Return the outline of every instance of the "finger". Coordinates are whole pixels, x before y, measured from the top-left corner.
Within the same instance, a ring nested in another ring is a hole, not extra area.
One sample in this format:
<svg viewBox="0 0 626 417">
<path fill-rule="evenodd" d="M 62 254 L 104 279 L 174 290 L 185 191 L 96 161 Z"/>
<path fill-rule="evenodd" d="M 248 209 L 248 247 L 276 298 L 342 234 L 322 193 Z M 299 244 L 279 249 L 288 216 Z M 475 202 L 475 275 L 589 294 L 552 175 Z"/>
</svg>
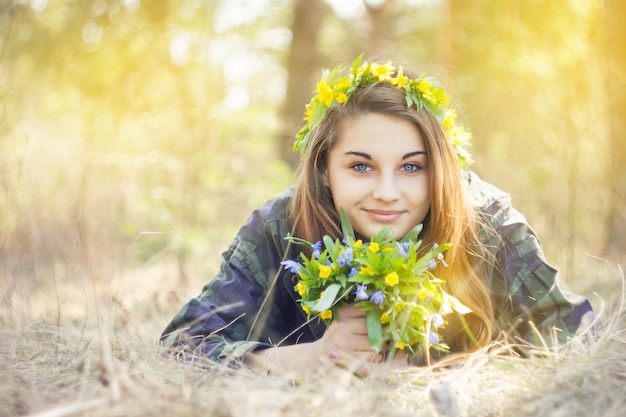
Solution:
<svg viewBox="0 0 626 417">
<path fill-rule="evenodd" d="M 334 359 L 334 364 L 338 367 L 349 371 L 357 376 L 362 377 L 366 377 L 369 373 L 370 367 L 369 363 L 366 358 L 361 355 L 353 353 L 349 353 L 344 351 L 334 351 L 337 355 Z"/>
<path fill-rule="evenodd" d="M 332 322 L 329 331 L 341 333 L 348 333 L 360 335 L 367 335 L 367 324 L 365 319 L 359 318 L 350 318 L 346 319 Z"/>
<path fill-rule="evenodd" d="M 381 363 L 385 361 L 385 354 L 381 352 L 377 353 L 378 352 L 371 351 L 368 358 L 367 359 L 368 362 L 375 363 Z"/>
<path fill-rule="evenodd" d="M 351 318 L 359 318 L 357 317 L 366 318 L 366 312 L 362 308 L 350 305 L 339 309 L 338 314 L 338 320 L 347 320 Z"/>
<path fill-rule="evenodd" d="M 366 334 L 361 335 L 350 333 L 344 333 L 332 341 L 334 347 L 340 350 L 343 350 L 347 352 L 353 352 L 361 354 L 361 353 L 369 355 L 373 353 L 373 351 L 370 345 L 369 340 Z"/>
</svg>

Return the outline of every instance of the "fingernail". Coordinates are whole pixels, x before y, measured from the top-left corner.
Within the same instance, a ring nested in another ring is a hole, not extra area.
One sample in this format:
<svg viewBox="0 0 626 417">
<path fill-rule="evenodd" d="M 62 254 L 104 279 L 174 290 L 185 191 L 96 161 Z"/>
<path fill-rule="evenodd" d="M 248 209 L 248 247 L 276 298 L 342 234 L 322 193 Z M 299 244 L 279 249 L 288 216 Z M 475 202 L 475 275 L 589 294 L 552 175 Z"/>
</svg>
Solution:
<svg viewBox="0 0 626 417">
<path fill-rule="evenodd" d="M 339 357 L 339 353 L 338 351 L 333 349 L 329 353 L 329 357 L 333 359 L 338 359 Z"/>
</svg>

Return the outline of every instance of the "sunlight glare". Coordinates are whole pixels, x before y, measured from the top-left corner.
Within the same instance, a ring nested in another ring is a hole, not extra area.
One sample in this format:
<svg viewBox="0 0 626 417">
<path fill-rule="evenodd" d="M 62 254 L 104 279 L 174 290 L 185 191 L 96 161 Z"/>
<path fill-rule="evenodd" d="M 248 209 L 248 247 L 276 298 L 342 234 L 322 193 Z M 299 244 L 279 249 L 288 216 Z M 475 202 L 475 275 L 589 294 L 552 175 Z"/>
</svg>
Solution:
<svg viewBox="0 0 626 417">
<path fill-rule="evenodd" d="M 232 111 L 236 111 L 245 109 L 250 103 L 250 98 L 247 90 L 243 86 L 235 85 L 230 87 L 225 98 L 224 97 L 223 103 L 224 107 Z"/>
<path fill-rule="evenodd" d="M 337 16 L 342 19 L 352 19 L 360 16 L 364 14 L 365 8 L 363 4 L 363 0 L 325 0 L 330 5 Z"/>
<path fill-rule="evenodd" d="M 32 9 L 37 13 L 41 13 L 46 9 L 48 4 L 48 0 L 30 0 L 29 4 Z"/>
<path fill-rule="evenodd" d="M 169 53 L 171 62 L 175 65 L 178 66 L 185 64 L 188 60 L 189 50 L 189 39 L 185 33 L 179 33 L 173 37 L 169 45 Z"/>
<path fill-rule="evenodd" d="M 221 33 L 233 28 L 251 23 L 265 12 L 269 6 L 269 0 L 229 0 L 221 2 L 216 12 L 215 19 L 215 29 L 217 33 Z"/>
</svg>

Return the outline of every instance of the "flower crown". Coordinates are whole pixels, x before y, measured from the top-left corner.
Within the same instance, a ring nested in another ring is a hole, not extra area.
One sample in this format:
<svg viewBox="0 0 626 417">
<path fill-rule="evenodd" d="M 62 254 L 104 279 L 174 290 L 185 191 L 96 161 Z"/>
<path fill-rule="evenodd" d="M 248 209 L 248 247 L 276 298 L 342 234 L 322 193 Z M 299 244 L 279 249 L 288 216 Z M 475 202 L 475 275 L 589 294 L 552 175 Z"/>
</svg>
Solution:
<svg viewBox="0 0 626 417">
<path fill-rule="evenodd" d="M 331 70 L 323 70 L 321 80 L 317 85 L 317 93 L 306 107 L 304 119 L 307 123 L 298 131 L 294 145 L 294 151 L 300 151 L 301 158 L 304 158 L 312 130 L 323 120 L 329 108 L 336 104 L 343 104 L 347 102 L 357 89 L 379 82 L 387 82 L 392 85 L 405 90 L 407 107 L 415 106 L 418 110 L 424 108 L 441 123 L 461 165 L 474 162 L 467 148 L 472 135 L 460 125 L 455 124 L 456 114 L 455 109 L 448 107 L 449 97 L 440 82 L 434 78 L 423 75 L 415 79 L 408 78 L 403 72 L 403 68 L 399 66 L 395 77 L 391 76 L 395 70 L 390 61 L 383 65 L 365 61 L 361 62 L 364 55 L 360 55 L 354 62 L 348 75 L 342 77 L 343 67 L 339 66 Z"/>
</svg>

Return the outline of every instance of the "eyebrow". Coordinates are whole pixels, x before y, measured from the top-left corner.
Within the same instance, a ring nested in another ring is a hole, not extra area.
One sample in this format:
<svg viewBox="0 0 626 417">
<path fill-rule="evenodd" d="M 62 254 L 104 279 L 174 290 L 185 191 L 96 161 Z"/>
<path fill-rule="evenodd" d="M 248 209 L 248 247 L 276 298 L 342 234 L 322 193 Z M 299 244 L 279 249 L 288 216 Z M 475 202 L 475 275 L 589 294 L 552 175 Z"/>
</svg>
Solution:
<svg viewBox="0 0 626 417">
<path fill-rule="evenodd" d="M 344 153 L 344 155 L 354 155 L 362 157 L 366 159 L 371 160 L 373 159 L 371 155 L 363 152 L 353 151 L 349 151 Z M 403 154 L 402 160 L 410 158 L 414 156 L 421 155 L 426 155 L 426 151 L 413 151 L 415 152 L 410 152 L 404 155 Z"/>
</svg>

